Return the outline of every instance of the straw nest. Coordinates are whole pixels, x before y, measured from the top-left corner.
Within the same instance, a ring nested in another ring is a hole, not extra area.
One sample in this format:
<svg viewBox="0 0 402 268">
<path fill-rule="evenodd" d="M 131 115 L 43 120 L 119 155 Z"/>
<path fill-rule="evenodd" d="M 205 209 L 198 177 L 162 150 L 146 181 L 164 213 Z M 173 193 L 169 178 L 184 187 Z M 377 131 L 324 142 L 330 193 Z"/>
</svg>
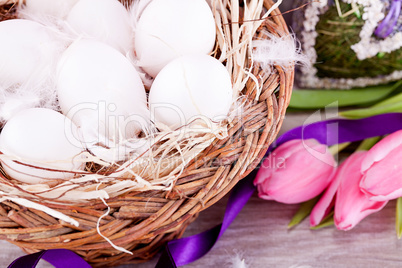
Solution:
<svg viewBox="0 0 402 268">
<path fill-rule="evenodd" d="M 44 249 L 63 248 L 73 250 L 94 266 L 110 266 L 149 260 L 167 241 L 180 237 L 188 224 L 196 218 L 198 213 L 212 205 L 224 196 L 237 182 L 248 174 L 259 164 L 269 145 L 275 138 L 279 130 L 290 98 L 294 75 L 294 68 L 285 68 L 275 65 L 267 69 L 253 61 L 251 41 L 255 39 L 265 39 L 273 35 L 286 38 L 290 34 L 280 13 L 271 0 L 230 1 L 224 0 L 214 0 L 210 2 L 218 28 L 214 56 L 225 64 L 231 76 L 237 101 L 228 120 L 219 124 L 212 124 L 206 128 L 192 128 L 169 131 L 161 131 L 148 138 L 152 141 L 149 151 L 145 154 L 134 157 L 123 163 L 117 163 L 108 166 L 94 158 L 84 173 L 77 173 L 76 179 L 31 185 L 21 183 L 0 172 L 0 237 L 18 246 L 28 253 L 37 252 Z M 17 6 L 23 1 L 0 1 L 0 20 L 17 18 Z"/>
</svg>

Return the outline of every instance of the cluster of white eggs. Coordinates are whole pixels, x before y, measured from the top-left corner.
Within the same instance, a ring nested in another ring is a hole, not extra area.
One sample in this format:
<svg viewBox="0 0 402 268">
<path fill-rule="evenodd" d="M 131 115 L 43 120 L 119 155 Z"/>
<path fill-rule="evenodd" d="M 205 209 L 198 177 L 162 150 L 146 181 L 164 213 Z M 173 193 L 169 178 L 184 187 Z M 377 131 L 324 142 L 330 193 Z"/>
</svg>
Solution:
<svg viewBox="0 0 402 268">
<path fill-rule="evenodd" d="M 88 151 L 104 160 L 117 161 L 123 160 L 131 150 L 115 154 L 113 150 L 139 139 L 139 133 L 154 123 L 174 129 L 182 126 L 195 118 L 204 118 L 217 121 L 227 116 L 232 102 L 232 90 L 231 79 L 224 65 L 209 55 L 214 48 L 216 32 L 214 17 L 206 0 L 136 0 L 130 10 L 135 10 L 137 4 L 145 7 L 139 12 L 130 12 L 117 0 L 76 0 L 62 1 L 46 0 L 27 0 L 21 11 L 24 18 L 0 22 L 0 86 L 1 96 L 13 96 L 15 103 L 8 98 L 3 107 L 11 107 L 3 117 L 6 121 L 0 135 L 0 150 L 3 154 L 2 165 L 7 174 L 14 178 L 27 183 L 37 183 L 50 179 L 67 179 L 86 166 L 79 154 Z M 54 89 L 59 110 L 40 107 L 44 96 L 38 94 L 49 80 Z M 141 70 L 154 79 L 148 96 L 138 71 Z M 45 20 L 58 22 L 58 27 L 50 27 L 44 24 Z M 135 64 L 129 58 L 135 54 Z M 25 18 L 36 17 L 36 21 Z"/>
</svg>

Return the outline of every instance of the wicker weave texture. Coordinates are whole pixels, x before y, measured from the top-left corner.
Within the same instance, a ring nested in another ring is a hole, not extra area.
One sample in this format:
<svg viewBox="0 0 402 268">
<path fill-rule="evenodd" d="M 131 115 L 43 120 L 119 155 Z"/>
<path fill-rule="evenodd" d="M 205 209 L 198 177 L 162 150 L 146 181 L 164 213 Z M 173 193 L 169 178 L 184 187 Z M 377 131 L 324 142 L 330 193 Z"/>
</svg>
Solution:
<svg viewBox="0 0 402 268">
<path fill-rule="evenodd" d="M 100 221 L 100 231 L 116 245 L 131 251 L 133 255 L 126 254 L 115 249 L 99 235 L 96 227 L 98 219 L 106 212 L 107 208 L 102 201 L 78 204 L 56 204 L 44 201 L 41 203 L 74 219 L 80 223 L 79 228 L 34 209 L 23 207 L 7 200 L 0 204 L 0 238 L 11 242 L 30 254 L 44 249 L 63 248 L 73 250 L 95 267 L 113 266 L 125 263 L 133 263 L 150 260 L 167 241 L 180 237 L 186 228 L 198 215 L 203 210 L 214 204 L 232 189 L 237 182 L 251 172 L 259 163 L 280 129 L 290 97 L 294 78 L 294 72 L 275 66 L 275 71 L 268 74 L 266 70 L 255 68 L 254 75 L 259 78 L 262 89 L 259 99 L 255 101 L 255 81 L 250 80 L 242 92 L 248 99 L 249 104 L 243 114 L 230 126 L 228 137 L 222 140 L 218 139 L 187 166 L 183 174 L 178 178 L 174 188 L 171 192 L 161 191 L 133 192 L 107 200 L 111 212 Z M 278 35 L 289 35 L 287 27 L 278 9 L 259 28 L 260 38 L 263 38 L 262 30 Z M 1 20 L 14 18 L 13 4 L 2 5 Z M 265 0 L 264 4 L 267 9 L 273 5 L 272 0 Z"/>
</svg>

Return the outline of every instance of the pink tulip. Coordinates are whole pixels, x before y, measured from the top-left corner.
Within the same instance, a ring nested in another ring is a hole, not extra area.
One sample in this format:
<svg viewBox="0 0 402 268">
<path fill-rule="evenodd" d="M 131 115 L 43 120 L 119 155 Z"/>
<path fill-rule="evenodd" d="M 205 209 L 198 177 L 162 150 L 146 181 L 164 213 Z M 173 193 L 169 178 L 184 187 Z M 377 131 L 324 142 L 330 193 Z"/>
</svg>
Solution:
<svg viewBox="0 0 402 268">
<path fill-rule="evenodd" d="M 334 219 L 336 227 L 341 230 L 349 230 L 358 224 L 362 219 L 371 214 L 380 210 L 385 206 L 387 202 L 378 202 L 370 200 L 360 189 L 359 185 L 362 177 L 362 175 L 360 171 L 362 162 L 368 152 L 360 151 L 353 154 L 346 159 L 339 168 L 334 179 L 320 200 L 314 208 L 310 216 L 310 224 L 315 227 L 328 213 L 335 195 L 336 194 L 334 215 Z"/>
<path fill-rule="evenodd" d="M 353 154 L 340 166 L 339 176 L 342 178 L 337 192 L 334 217 L 335 224 L 338 229 L 344 230 L 348 230 L 352 228 L 364 218 L 369 215 L 380 210 L 385 206 L 387 202 L 380 202 L 369 200 L 369 198 L 361 191 L 359 186 L 362 176 L 360 171 L 362 162 L 367 153 L 362 151 Z"/>
<path fill-rule="evenodd" d="M 379 201 L 384 201 L 394 199 L 402 196 L 402 130 L 400 130 L 391 134 L 379 142 L 371 148 L 363 160 L 361 170 L 363 177 L 360 183 L 361 190 L 372 200 Z"/>
<path fill-rule="evenodd" d="M 310 139 L 308 140 L 292 140 L 283 144 L 273 151 L 264 161 L 258 172 L 254 183 L 257 187 L 259 193 L 259 197 L 268 200 L 274 200 L 279 202 L 291 204 L 304 202 L 320 194 L 329 184 L 333 176 L 336 167 L 336 163 L 327 146 L 319 143 L 316 140 Z"/>
</svg>

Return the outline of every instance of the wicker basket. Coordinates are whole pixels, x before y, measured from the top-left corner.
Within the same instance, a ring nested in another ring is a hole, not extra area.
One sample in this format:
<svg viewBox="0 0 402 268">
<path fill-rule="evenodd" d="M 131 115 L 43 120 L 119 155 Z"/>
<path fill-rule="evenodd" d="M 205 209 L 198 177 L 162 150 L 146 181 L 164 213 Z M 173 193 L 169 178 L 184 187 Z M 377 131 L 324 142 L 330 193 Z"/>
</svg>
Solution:
<svg viewBox="0 0 402 268">
<path fill-rule="evenodd" d="M 24 207 L 8 200 L 0 203 L 0 238 L 8 241 L 18 246 L 28 253 L 33 253 L 44 249 L 63 248 L 73 250 L 95 267 L 117 265 L 127 263 L 142 262 L 151 259 L 167 241 L 180 237 L 188 225 L 196 218 L 198 213 L 217 202 L 241 179 L 251 172 L 259 163 L 271 142 L 275 139 L 281 125 L 290 98 L 294 77 L 294 69 L 286 70 L 275 66 L 274 71 L 269 74 L 260 68 L 254 68 L 254 75 L 260 79 L 259 84 L 263 86 L 257 102 L 256 99 L 255 82 L 251 78 L 242 92 L 250 103 L 240 117 L 230 125 L 228 138 L 217 139 L 193 161 L 188 164 L 171 191 L 161 191 L 131 192 L 106 200 L 111 209 L 108 216 L 101 219 L 99 230 L 116 245 L 131 251 L 133 256 L 115 249 L 99 235 L 96 228 L 98 219 L 106 212 L 106 206 L 101 200 L 79 204 L 57 203 L 44 200 L 35 202 L 60 212 L 78 221 L 81 224 L 77 227 L 53 217 L 41 211 Z M 265 20 L 258 32 L 261 38 L 267 38 L 260 32 L 263 30 L 279 36 L 289 34 L 287 27 L 278 9 L 275 9 L 269 18 Z M 0 20 L 9 19 L 14 17 L 14 4 L 4 4 Z M 268 9 L 274 4 L 271 0 L 264 0 L 264 6 Z M 8 178 L 2 175 L 1 183 Z"/>
</svg>

